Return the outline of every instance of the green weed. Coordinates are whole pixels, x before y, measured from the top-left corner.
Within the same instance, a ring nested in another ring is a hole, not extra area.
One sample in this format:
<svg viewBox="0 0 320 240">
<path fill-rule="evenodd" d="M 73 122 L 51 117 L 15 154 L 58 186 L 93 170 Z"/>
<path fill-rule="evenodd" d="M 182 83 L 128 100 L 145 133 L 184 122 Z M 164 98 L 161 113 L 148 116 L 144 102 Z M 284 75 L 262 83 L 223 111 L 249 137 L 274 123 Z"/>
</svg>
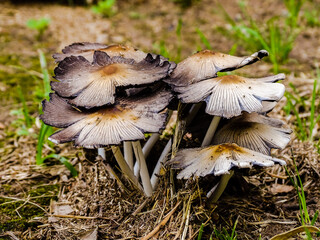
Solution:
<svg viewBox="0 0 320 240">
<path fill-rule="evenodd" d="M 304 14 L 304 18 L 306 22 L 307 25 L 311 27 L 319 27 L 320 25 L 320 11 L 316 9 L 314 9 L 310 11 L 305 11 Z"/>
<path fill-rule="evenodd" d="M 275 16 L 266 21 L 266 24 L 259 25 L 248 13 L 245 1 L 241 1 L 239 4 L 243 17 L 238 24 L 225 10 L 220 4 L 220 7 L 225 19 L 231 26 L 230 30 L 223 28 L 219 29 L 222 33 L 241 41 L 241 45 L 245 47 L 247 50 L 254 51 L 258 49 L 266 49 L 270 54 L 270 60 L 273 65 L 274 74 L 279 72 L 279 65 L 285 63 L 288 59 L 289 54 L 293 48 L 295 40 L 299 33 L 298 27 L 299 13 L 304 2 L 303 0 L 285 0 L 285 4 L 287 8 L 288 13 L 284 20 L 283 17 Z"/>
<path fill-rule="evenodd" d="M 209 41 L 206 37 L 204 33 L 198 28 L 196 28 L 196 31 L 202 43 L 206 48 L 206 49 L 210 50 L 214 50 L 213 49 Z M 199 45 L 198 47 L 198 51 L 202 50 L 202 49 Z"/>
<path fill-rule="evenodd" d="M 232 229 L 231 235 L 224 227 L 221 231 L 220 231 L 216 229 L 214 229 L 214 234 L 217 239 L 222 240 L 236 240 L 237 238 L 237 234 L 235 230 L 236 230 L 236 226 L 238 222 L 238 218 L 237 218 Z"/>
<path fill-rule="evenodd" d="M 314 214 L 313 218 L 310 218 L 310 215 L 307 208 L 306 195 L 305 197 L 304 187 L 297 167 L 296 162 L 294 157 L 293 160 L 295 170 L 295 174 L 291 174 L 287 168 L 285 166 L 285 169 L 290 180 L 294 187 L 295 187 L 298 197 L 299 204 L 300 218 L 302 226 L 307 225 L 315 225 L 316 222 L 318 218 L 319 213 L 318 209 Z M 306 229 L 307 238 L 309 239 L 313 239 L 310 232 Z"/>
<path fill-rule="evenodd" d="M 287 99 L 286 107 L 285 105 L 284 109 L 287 115 L 292 114 L 294 115 L 296 119 L 295 123 L 297 128 L 296 133 L 299 139 L 303 141 L 309 140 L 310 141 L 315 141 L 315 130 L 316 125 L 320 120 L 320 113 L 319 115 L 320 107 L 320 102 L 317 103 L 317 96 L 319 96 L 320 92 L 318 85 L 320 81 L 320 73 L 318 69 L 317 73 L 318 75 L 314 82 L 312 92 L 311 99 L 307 99 L 301 95 L 291 82 L 289 85 L 293 91 L 293 93 L 286 92 L 285 95 Z M 302 115 L 302 113 L 305 113 L 310 111 L 310 115 Z M 319 148 L 319 143 L 315 145 Z"/>
<path fill-rule="evenodd" d="M 116 0 L 101 0 L 103 1 L 98 1 L 98 4 L 95 6 L 94 6 L 91 8 L 94 13 L 102 15 L 104 17 L 108 18 L 114 16 L 117 12 L 116 4 Z"/>
<path fill-rule="evenodd" d="M 51 20 L 48 18 L 42 18 L 38 19 L 29 19 L 26 24 L 27 27 L 31 29 L 36 30 L 38 32 L 37 37 L 38 40 L 42 39 L 44 33 L 48 28 Z"/>
</svg>

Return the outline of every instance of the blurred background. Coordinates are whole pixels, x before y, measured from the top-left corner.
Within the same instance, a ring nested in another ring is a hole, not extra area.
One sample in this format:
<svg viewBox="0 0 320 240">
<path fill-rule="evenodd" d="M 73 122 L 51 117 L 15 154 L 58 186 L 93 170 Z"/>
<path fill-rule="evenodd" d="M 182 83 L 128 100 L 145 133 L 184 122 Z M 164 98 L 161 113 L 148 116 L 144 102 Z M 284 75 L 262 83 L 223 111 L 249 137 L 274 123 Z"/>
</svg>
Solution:
<svg viewBox="0 0 320 240">
<path fill-rule="evenodd" d="M 29 196 L 36 197 L 49 192 L 55 198 L 60 190 L 58 182 L 65 181 L 78 174 L 74 167 L 78 157 L 76 151 L 70 146 L 56 146 L 46 140 L 53 130 L 40 122 L 38 117 L 41 112 L 41 101 L 49 96 L 50 88 L 49 82 L 52 78 L 55 65 L 52 54 L 59 52 L 66 46 L 75 42 L 97 42 L 107 44 L 121 44 L 133 46 L 146 52 L 158 53 L 177 63 L 197 51 L 207 49 L 239 56 L 249 55 L 261 49 L 267 50 L 271 55 L 257 64 L 235 71 L 240 75 L 248 77 L 260 77 L 282 72 L 287 75 L 286 82 L 287 92 L 277 108 L 271 115 L 287 122 L 294 132 L 289 150 L 281 154 L 291 163 L 295 158 L 302 179 L 316 200 L 310 204 L 313 214 L 318 209 L 317 205 L 319 198 L 319 183 L 320 149 L 319 131 L 320 113 L 320 72 L 319 68 L 320 56 L 320 0 L 267 0 L 263 1 L 249 0 L 169 0 L 165 1 L 155 0 L 34 0 L 0 0 L 0 162 L 0 215 L 6 216 L 0 222 L 5 229 L 25 231 L 33 225 L 20 219 L 29 220 L 39 213 L 32 214 L 28 208 L 22 217 L 17 217 L 14 211 L 19 205 L 8 210 L 1 205 L 9 200 L 3 196 Z M 285 190 L 273 189 L 273 195 L 291 193 L 292 199 L 298 196 L 293 187 Z M 36 166 L 53 159 L 48 165 L 60 164 L 63 168 L 52 168 L 46 171 Z M 44 202 L 35 202 L 43 206 L 49 206 L 51 197 L 47 197 Z M 282 170 L 277 169 L 277 174 L 287 174 Z M 33 185 L 40 179 L 42 186 Z M 19 190 L 11 190 L 19 185 Z M 244 236 L 247 228 L 242 228 Z M 262 185 L 269 190 L 271 186 Z M 255 228 L 256 236 L 260 234 Z M 234 225 L 231 220 L 230 229 Z"/>
</svg>

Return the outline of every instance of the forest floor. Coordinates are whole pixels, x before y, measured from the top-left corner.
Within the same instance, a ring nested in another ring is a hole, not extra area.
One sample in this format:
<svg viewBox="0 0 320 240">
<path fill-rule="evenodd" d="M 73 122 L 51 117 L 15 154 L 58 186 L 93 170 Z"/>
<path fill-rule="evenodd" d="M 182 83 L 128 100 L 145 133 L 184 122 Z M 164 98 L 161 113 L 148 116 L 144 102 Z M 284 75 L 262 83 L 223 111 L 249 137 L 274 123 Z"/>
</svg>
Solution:
<svg viewBox="0 0 320 240">
<path fill-rule="evenodd" d="M 206 206 L 206 192 L 216 179 L 208 178 L 176 182 L 175 192 L 168 181 L 169 171 L 162 171 L 160 184 L 153 197 L 147 198 L 135 191 L 121 175 L 108 151 L 106 161 L 96 156 L 96 152 L 74 148 L 71 143 L 55 146 L 46 142 L 43 149 L 43 155 L 56 153 L 67 158 L 78 171 L 78 177 L 72 177 L 68 169 L 57 160 L 48 159 L 43 167 L 35 164 L 39 127 L 39 113 L 41 106 L 42 77 L 38 49 L 42 50 L 47 58 L 49 73 L 52 77 L 55 64 L 51 56 L 73 42 L 98 42 L 108 44 L 116 43 L 133 46 L 146 52 L 166 53 L 175 61 L 180 61 L 205 46 L 195 28 L 199 28 L 215 51 L 227 53 L 236 46 L 235 55 L 241 56 L 250 54 L 260 49 L 247 49 L 237 40 L 223 33 L 218 29 L 231 29 L 217 1 L 203 0 L 195 1 L 191 7 L 184 9 L 173 1 L 140 0 L 118 1 L 117 13 L 109 18 L 104 18 L 92 12 L 89 7 L 34 3 L 14 5 L 8 1 L 1 1 L 0 6 L 0 155 L 0 239 L 137 239 L 147 235 L 159 225 L 168 214 L 173 214 L 151 239 L 194 239 L 203 231 L 202 239 L 223 239 L 214 229 L 224 235 L 235 227 L 238 239 L 268 239 L 275 235 L 302 225 L 301 209 L 297 192 L 284 168 L 280 166 L 236 172 L 218 203 L 213 206 Z M 284 150 L 274 150 L 271 155 L 286 160 L 289 173 L 297 179 L 296 165 L 302 182 L 308 211 L 311 219 L 320 208 L 320 157 L 319 153 L 320 123 L 316 123 L 309 138 L 303 141 L 299 136 L 301 130 L 297 125 L 297 117 L 292 109 L 287 112 L 288 105 L 285 96 L 269 115 L 282 120 L 293 130 L 290 143 Z M 280 65 L 280 72 L 286 73 L 285 85 L 288 92 L 296 96 L 295 103 L 303 125 L 310 117 L 314 80 L 318 79 L 317 92 L 320 87 L 320 73 L 318 68 L 320 61 L 320 27 L 309 26 L 301 17 L 299 32 L 288 60 Z M 248 0 L 246 6 L 248 14 L 261 26 L 269 17 L 288 14 L 283 1 L 260 1 Z M 272 65 L 267 59 L 236 71 L 240 75 L 251 77 L 267 76 L 272 74 Z M 51 18 L 49 27 L 39 39 L 35 38 L 37 33 L 26 26 L 26 22 L 32 18 L 38 19 L 43 17 Z M 243 15 L 236 1 L 226 0 L 219 3 L 236 22 Z M 26 129 L 21 96 L 25 98 L 32 125 Z M 319 1 L 308 1 L 302 7 L 301 14 L 320 5 Z M 320 100 L 317 94 L 315 101 L 315 116 L 320 116 Z M 154 151 L 158 156 L 165 141 L 165 137 Z M 176 31 L 180 18 L 182 23 L 180 36 Z M 114 179 L 110 167 L 120 176 L 120 180 Z M 316 219 L 315 226 L 320 227 L 320 219 Z M 186 137 L 183 144 L 188 145 Z M 195 144 L 200 140 L 192 139 Z"/>
</svg>

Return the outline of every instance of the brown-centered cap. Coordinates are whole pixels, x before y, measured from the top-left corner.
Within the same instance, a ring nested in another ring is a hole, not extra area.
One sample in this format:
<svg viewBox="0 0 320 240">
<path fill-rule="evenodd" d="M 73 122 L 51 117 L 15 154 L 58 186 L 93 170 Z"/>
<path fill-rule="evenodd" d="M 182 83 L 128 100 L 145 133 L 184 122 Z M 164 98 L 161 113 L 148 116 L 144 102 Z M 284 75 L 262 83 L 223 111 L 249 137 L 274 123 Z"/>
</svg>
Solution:
<svg viewBox="0 0 320 240">
<path fill-rule="evenodd" d="M 263 116 L 257 113 L 245 113 L 240 116 L 229 120 L 215 135 L 213 139 L 213 144 L 231 143 L 235 143 L 242 147 L 248 148 L 255 151 L 260 152 L 269 156 L 271 148 L 282 149 L 287 145 L 290 140 L 290 134 L 292 133 L 291 129 L 283 128 L 284 123 L 280 120 L 267 117 L 268 116 Z"/>
<path fill-rule="evenodd" d="M 178 97 L 185 103 L 196 103 L 202 101 L 206 101 L 206 113 L 217 116 L 228 118 L 234 117 L 240 115 L 244 111 L 251 113 L 252 112 L 262 112 L 266 108 L 262 105 L 262 101 L 276 101 L 280 100 L 284 93 L 285 89 L 284 85 L 279 83 L 273 83 L 276 81 L 285 79 L 285 74 L 277 74 L 279 75 L 261 78 L 248 78 L 232 75 L 228 75 L 220 77 L 208 79 L 185 87 L 174 87 L 173 90 L 179 93 Z"/>
<path fill-rule="evenodd" d="M 245 148 L 239 146 L 235 144 L 226 143 L 226 144 L 215 145 L 204 148 L 185 149 L 178 151 L 177 155 L 167 163 L 175 169 L 182 169 L 176 178 L 181 179 L 186 179 L 194 176 L 198 176 L 202 177 L 211 174 L 217 176 L 229 173 L 229 170 L 234 167 L 239 168 L 250 168 L 255 165 L 263 167 L 269 167 L 274 165 L 274 163 L 278 163 L 282 165 L 286 165 L 285 161 Z"/>
<path fill-rule="evenodd" d="M 167 76 L 170 64 L 167 61 L 160 65 L 160 56 L 154 59 L 150 54 L 143 60 L 137 63 L 132 59 L 128 59 L 121 57 L 109 57 L 105 52 L 95 51 L 93 64 L 81 56 L 73 56 L 65 58 L 55 69 L 54 71 L 57 82 L 51 82 L 51 87 L 59 95 L 63 97 L 75 97 L 69 102 L 75 105 L 87 108 L 91 108 L 114 103 L 115 99 L 115 93 L 116 87 L 123 86 L 130 86 L 141 85 L 155 82 Z"/>
<path fill-rule="evenodd" d="M 187 86 L 209 78 L 216 77 L 217 72 L 222 72 L 234 70 L 253 63 L 261 59 L 266 56 L 268 56 L 268 52 L 264 50 L 255 53 L 250 56 L 242 57 L 238 57 L 225 54 L 208 50 L 203 50 L 191 56 L 180 62 L 172 73 L 169 79 L 165 80 L 171 85 L 176 86 Z"/>
<path fill-rule="evenodd" d="M 55 143 L 63 143 L 73 141 L 76 146 L 82 146 L 88 148 L 94 148 L 119 144 L 123 141 L 128 141 L 133 140 L 144 139 L 144 133 L 154 133 L 164 129 L 166 120 L 167 114 L 164 110 L 172 98 L 172 94 L 168 91 L 162 90 L 150 96 L 121 99 L 118 99 L 114 105 L 81 111 L 73 107 L 69 104 L 67 99 L 62 98 L 55 94 L 51 94 L 50 101 L 43 100 L 43 114 L 39 117 L 45 124 L 61 128 L 65 128 L 50 136 L 50 140 Z"/>
<path fill-rule="evenodd" d="M 106 45 L 98 43 L 80 42 L 82 43 L 74 43 L 64 48 L 61 53 L 52 54 L 56 62 L 60 62 L 67 57 L 74 56 L 82 56 L 86 58 L 91 63 L 94 59 L 94 51 L 101 51 L 107 53 L 111 57 L 120 56 L 124 58 L 132 59 L 138 62 L 142 61 L 148 54 L 131 46 L 122 45 L 118 44 L 112 45 Z M 175 62 L 170 62 L 169 72 L 173 71 L 176 66 Z M 165 58 L 159 54 L 160 58 L 160 66 L 164 62 L 169 60 Z M 150 54 L 156 59 L 157 55 L 152 53 Z"/>
</svg>

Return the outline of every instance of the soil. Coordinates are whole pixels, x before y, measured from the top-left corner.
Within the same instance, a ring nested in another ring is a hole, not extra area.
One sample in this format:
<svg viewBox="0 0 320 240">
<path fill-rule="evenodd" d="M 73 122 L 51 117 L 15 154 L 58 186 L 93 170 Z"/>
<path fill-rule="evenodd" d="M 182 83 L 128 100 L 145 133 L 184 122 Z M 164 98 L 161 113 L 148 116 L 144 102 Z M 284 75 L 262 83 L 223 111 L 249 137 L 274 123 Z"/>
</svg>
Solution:
<svg viewBox="0 0 320 240">
<path fill-rule="evenodd" d="M 236 172 L 218 203 L 212 206 L 206 205 L 206 193 L 219 179 L 212 177 L 183 181 L 175 181 L 175 187 L 169 183 L 170 170 L 166 169 L 161 173 L 161 180 L 155 194 L 150 198 L 144 197 L 122 176 L 111 154 L 107 150 L 107 161 L 97 157 L 95 151 L 74 148 L 71 144 L 54 145 L 45 143 L 42 156 L 54 152 L 67 158 L 79 172 L 78 177 L 72 177 L 66 167 L 53 159 L 47 160 L 45 166 L 35 166 L 37 135 L 40 126 L 38 117 L 42 99 L 41 90 L 40 67 L 37 50 L 42 49 L 47 58 L 49 74 L 53 75 L 55 64 L 51 56 L 73 42 L 98 42 L 108 44 L 118 43 L 133 46 L 147 52 L 160 52 L 163 42 L 174 61 L 182 60 L 204 46 L 196 32 L 197 27 L 204 33 L 214 50 L 228 53 L 236 41 L 218 31 L 218 27 L 228 27 L 219 4 L 236 20 L 242 15 L 239 5 L 231 0 L 221 2 L 205 0 L 192 1 L 194 5 L 184 9 L 175 1 L 131 0 L 118 2 L 118 13 L 110 18 L 104 18 L 92 12 L 89 7 L 34 3 L 22 4 L 13 4 L 8 1 L 0 1 L 0 93 L 1 98 L 0 133 L 0 239 L 138 239 L 150 233 L 162 222 L 161 228 L 151 239 L 196 239 L 203 223 L 203 239 L 209 239 L 214 229 L 231 232 L 237 220 L 236 231 L 239 239 L 266 239 L 301 225 L 298 196 L 283 167 L 277 166 L 266 169 L 255 169 Z M 310 99 L 316 70 L 320 62 L 319 27 L 309 27 L 302 19 L 299 33 L 288 62 L 280 68 L 288 74 L 285 83 L 289 92 L 295 92 L 288 84 L 293 84 L 302 97 Z M 272 155 L 286 160 L 288 171 L 296 176 L 294 160 L 303 183 L 309 215 L 312 219 L 320 205 L 320 156 L 312 141 L 300 141 L 293 133 L 292 138 L 286 149 L 273 151 Z M 254 20 L 262 23 L 272 16 L 288 14 L 283 1 L 259 1 L 247 0 L 248 12 Z M 266 60 L 236 71 L 240 75 L 252 77 L 268 76 L 272 73 L 272 64 Z M 48 30 L 37 41 L 35 31 L 26 27 L 27 20 L 31 18 L 37 19 L 48 16 L 51 20 Z M 295 116 L 285 114 L 286 99 L 284 97 L 269 115 L 287 122 L 289 128 L 296 129 Z M 23 107 L 19 88 L 21 88 L 31 116 L 37 120 L 23 135 L 23 114 L 15 111 Z M 197 146 L 199 140 L 185 136 L 181 146 Z M 247 50 L 238 45 L 236 55 L 247 55 L 259 49 Z M 319 7 L 320 1 L 307 1 L 303 10 Z M 164 137 L 156 148 L 154 155 L 158 155 L 168 138 Z M 314 138 L 319 141 L 320 123 L 315 125 Z M 181 38 L 175 33 L 180 18 L 182 22 Z M 307 110 L 300 109 L 305 116 L 311 115 Z M 317 113 L 319 116 L 319 96 L 317 96 Z M 167 222 L 163 222 L 167 214 L 171 214 Z M 314 226 L 320 227 L 319 219 Z M 306 104 L 310 106 L 310 101 L 306 100 Z"/>
</svg>

